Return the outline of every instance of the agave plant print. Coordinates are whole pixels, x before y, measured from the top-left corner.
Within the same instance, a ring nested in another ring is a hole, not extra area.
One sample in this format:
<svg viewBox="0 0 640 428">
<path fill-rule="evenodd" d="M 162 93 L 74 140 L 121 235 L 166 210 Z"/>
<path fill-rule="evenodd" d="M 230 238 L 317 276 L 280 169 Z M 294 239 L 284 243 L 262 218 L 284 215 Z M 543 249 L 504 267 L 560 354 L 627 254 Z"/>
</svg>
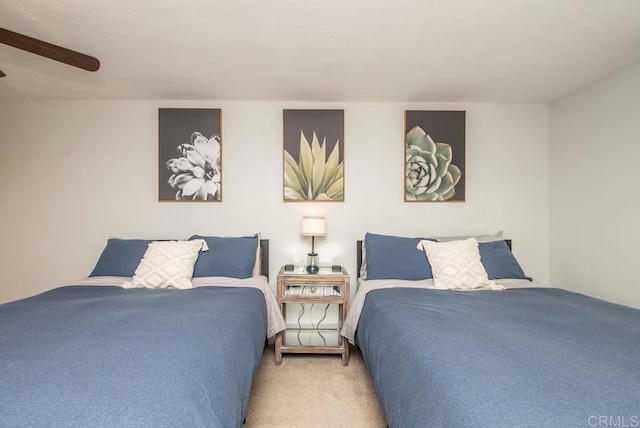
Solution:
<svg viewBox="0 0 640 428">
<path fill-rule="evenodd" d="M 344 110 L 283 110 L 284 136 L 284 201 L 344 201 Z"/>
<path fill-rule="evenodd" d="M 409 202 L 465 201 L 465 111 L 405 111 L 405 132 L 404 201 Z"/>
<path fill-rule="evenodd" d="M 222 197 L 221 192 L 221 109 L 178 109 L 160 108 L 159 114 L 159 201 L 221 201 Z"/>
</svg>

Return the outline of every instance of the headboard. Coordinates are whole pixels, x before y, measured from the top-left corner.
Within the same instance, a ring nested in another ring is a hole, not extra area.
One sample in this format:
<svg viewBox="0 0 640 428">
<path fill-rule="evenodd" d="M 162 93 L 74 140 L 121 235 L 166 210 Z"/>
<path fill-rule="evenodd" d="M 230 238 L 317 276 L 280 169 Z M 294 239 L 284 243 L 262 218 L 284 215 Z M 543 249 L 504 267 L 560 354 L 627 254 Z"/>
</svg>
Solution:
<svg viewBox="0 0 640 428">
<path fill-rule="evenodd" d="M 269 279 L 269 239 L 261 239 L 259 243 L 260 247 L 260 274 L 265 276 Z"/>
<path fill-rule="evenodd" d="M 362 257 L 362 245 L 363 241 L 361 240 L 357 240 L 357 278 L 360 278 L 360 273 L 363 260 Z M 512 250 L 512 243 L 511 239 L 506 239 L 505 241 L 510 250 L 511 248 Z"/>
</svg>

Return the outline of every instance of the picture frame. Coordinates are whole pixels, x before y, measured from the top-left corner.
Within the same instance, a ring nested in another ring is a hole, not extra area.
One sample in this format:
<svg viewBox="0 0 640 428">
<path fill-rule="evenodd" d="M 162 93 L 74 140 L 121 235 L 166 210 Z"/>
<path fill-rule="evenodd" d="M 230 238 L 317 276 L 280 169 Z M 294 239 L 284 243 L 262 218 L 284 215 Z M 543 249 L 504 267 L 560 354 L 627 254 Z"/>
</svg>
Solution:
<svg viewBox="0 0 640 428">
<path fill-rule="evenodd" d="M 159 201 L 190 202 L 222 202 L 222 109 L 196 108 L 160 108 L 158 112 L 159 132 L 159 180 L 158 185 Z"/>
<path fill-rule="evenodd" d="M 283 202 L 344 202 L 344 110 L 305 110 L 283 109 Z"/>
<path fill-rule="evenodd" d="M 405 110 L 404 146 L 405 153 L 404 174 L 404 202 L 464 202 L 466 197 L 466 176 L 465 157 L 466 131 L 465 127 L 466 111 L 425 111 Z"/>
</svg>

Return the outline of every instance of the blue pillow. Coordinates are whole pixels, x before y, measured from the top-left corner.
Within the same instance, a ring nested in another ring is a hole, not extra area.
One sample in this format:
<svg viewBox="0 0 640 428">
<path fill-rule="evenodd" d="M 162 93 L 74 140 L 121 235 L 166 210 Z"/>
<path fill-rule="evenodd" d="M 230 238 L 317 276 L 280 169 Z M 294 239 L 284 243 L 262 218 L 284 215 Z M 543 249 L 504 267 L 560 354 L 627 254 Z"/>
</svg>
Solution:
<svg viewBox="0 0 640 428">
<path fill-rule="evenodd" d="M 101 276 L 113 276 L 130 277 L 134 276 L 135 271 L 144 255 L 151 240 L 133 239 L 122 239 L 110 238 L 96 265 L 90 275 L 90 277 Z"/>
<path fill-rule="evenodd" d="M 417 249 L 417 244 L 426 238 L 409 238 L 366 233 L 364 242 L 366 255 L 367 275 L 367 280 L 386 279 L 420 280 L 432 278 L 433 276 L 430 265 L 423 250 Z"/>
<path fill-rule="evenodd" d="M 194 268 L 193 277 L 216 276 L 220 276 L 238 278 L 242 279 L 252 277 L 255 263 L 258 244 L 258 237 L 226 237 L 204 236 L 194 235 L 189 240 L 200 239 L 205 240 L 209 249 L 208 251 L 200 252 L 199 256 Z"/>
<path fill-rule="evenodd" d="M 524 274 L 523 270 L 515 258 L 505 241 L 502 240 L 493 242 L 479 243 L 479 250 L 482 262 L 488 274 L 489 280 L 511 278 L 533 280 Z"/>
</svg>

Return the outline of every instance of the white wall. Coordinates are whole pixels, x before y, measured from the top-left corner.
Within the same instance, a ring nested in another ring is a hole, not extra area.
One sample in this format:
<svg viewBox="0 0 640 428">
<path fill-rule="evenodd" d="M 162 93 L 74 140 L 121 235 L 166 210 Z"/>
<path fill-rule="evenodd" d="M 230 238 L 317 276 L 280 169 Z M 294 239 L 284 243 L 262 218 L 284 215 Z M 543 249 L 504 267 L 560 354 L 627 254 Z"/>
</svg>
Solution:
<svg viewBox="0 0 640 428">
<path fill-rule="evenodd" d="M 0 225 L 0 303 L 31 295 L 88 275 L 93 267 L 108 237 L 185 238 L 193 234 L 240 235 L 259 231 L 271 241 L 272 284 L 280 264 L 303 261 L 311 243 L 299 235 L 299 221 L 304 214 L 321 214 L 327 217 L 328 235 L 315 244 L 322 262 L 345 264 L 355 286 L 355 242 L 368 231 L 409 236 L 503 232 L 514 241 L 514 251 L 527 273 L 548 282 L 548 110 L 546 105 L 344 103 L 212 102 L 92 101 L 28 101 L 0 103 L 0 181 L 2 185 L 2 221 Z M 157 109 L 161 107 L 214 107 L 223 109 L 223 203 L 158 203 L 157 198 Z M 342 203 L 282 203 L 282 112 L 283 108 L 345 108 L 345 141 L 346 201 Z M 467 113 L 467 200 L 463 203 L 403 203 L 403 145 L 404 109 L 465 109 Z"/>
<path fill-rule="evenodd" d="M 640 166 L 640 62 L 551 105 L 550 110 L 550 262 L 552 283 L 594 296 L 640 308 L 640 251 L 637 244 L 640 240 Z"/>
</svg>

